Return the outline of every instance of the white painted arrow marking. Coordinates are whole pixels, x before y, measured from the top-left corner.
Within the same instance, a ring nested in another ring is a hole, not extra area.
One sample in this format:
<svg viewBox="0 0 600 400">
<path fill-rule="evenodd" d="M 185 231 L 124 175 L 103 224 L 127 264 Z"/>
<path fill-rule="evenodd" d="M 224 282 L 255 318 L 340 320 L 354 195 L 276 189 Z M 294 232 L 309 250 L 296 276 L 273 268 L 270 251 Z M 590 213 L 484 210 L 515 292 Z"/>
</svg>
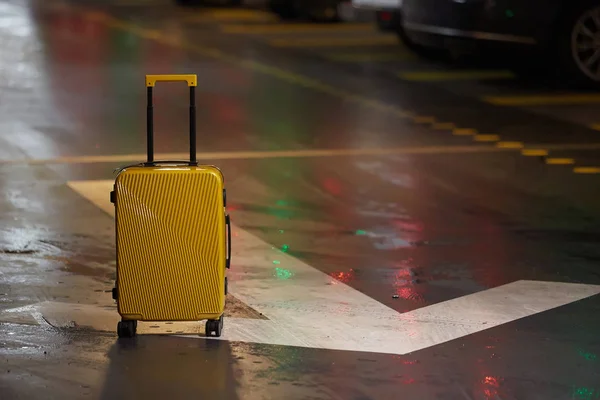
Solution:
<svg viewBox="0 0 600 400">
<path fill-rule="evenodd" d="M 520 281 L 401 314 L 299 260 L 277 250 L 254 235 L 234 227 L 233 264 L 230 274 L 230 289 L 233 295 L 249 306 L 263 313 L 270 321 L 243 320 L 231 318 L 227 320 L 223 339 L 228 340 L 343 350 L 399 354 L 405 354 L 436 345 L 577 301 L 600 293 L 600 286 L 550 282 Z M 108 198 L 113 181 L 73 181 L 69 186 L 109 214 L 114 216 L 114 209 Z M 290 274 L 288 279 L 279 279 L 273 264 L 274 259 Z"/>
</svg>

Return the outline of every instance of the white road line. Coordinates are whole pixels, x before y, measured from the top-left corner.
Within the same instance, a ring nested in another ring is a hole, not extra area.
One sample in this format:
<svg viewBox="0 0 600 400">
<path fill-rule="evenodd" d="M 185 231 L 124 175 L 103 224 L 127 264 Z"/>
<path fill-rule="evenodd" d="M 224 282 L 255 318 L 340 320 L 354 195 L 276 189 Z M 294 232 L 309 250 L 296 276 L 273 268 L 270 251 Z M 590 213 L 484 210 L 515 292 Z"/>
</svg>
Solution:
<svg viewBox="0 0 600 400">
<path fill-rule="evenodd" d="M 235 297 L 265 315 L 270 321 L 230 319 L 226 321 L 225 340 L 236 340 L 317 348 L 398 354 L 405 354 L 436 345 L 580 300 L 600 293 L 600 286 L 549 282 L 520 281 L 401 314 L 306 264 L 274 248 L 257 237 L 234 226 L 233 263 L 230 273 L 230 290 Z M 112 216 L 114 207 L 108 200 L 113 181 L 73 181 L 69 186 Z"/>
</svg>

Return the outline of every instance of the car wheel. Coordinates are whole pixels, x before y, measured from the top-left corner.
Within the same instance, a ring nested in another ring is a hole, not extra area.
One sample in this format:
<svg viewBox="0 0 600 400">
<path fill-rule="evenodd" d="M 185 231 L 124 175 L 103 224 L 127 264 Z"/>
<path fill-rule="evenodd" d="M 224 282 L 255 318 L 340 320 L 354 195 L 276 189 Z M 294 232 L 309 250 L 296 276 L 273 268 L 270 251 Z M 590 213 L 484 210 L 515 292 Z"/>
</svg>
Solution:
<svg viewBox="0 0 600 400">
<path fill-rule="evenodd" d="M 577 5 L 564 14 L 565 18 L 561 22 L 558 34 L 556 50 L 560 72 L 568 79 L 571 85 L 593 88 L 600 88 L 600 0 L 587 0 Z"/>
</svg>

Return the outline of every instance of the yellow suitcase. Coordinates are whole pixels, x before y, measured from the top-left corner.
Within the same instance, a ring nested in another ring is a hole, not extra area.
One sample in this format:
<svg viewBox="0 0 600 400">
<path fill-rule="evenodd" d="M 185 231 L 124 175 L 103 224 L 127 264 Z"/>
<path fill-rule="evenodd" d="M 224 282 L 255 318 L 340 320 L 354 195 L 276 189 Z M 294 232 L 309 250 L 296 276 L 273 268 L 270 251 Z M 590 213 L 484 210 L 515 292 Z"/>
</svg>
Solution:
<svg viewBox="0 0 600 400">
<path fill-rule="evenodd" d="M 118 311 L 122 318 L 117 327 L 118 337 L 132 337 L 136 335 L 138 321 L 206 321 L 206 335 L 220 336 L 223 328 L 223 317 L 227 287 L 226 269 L 230 267 L 231 247 L 231 233 L 229 216 L 226 212 L 226 195 L 223 176 L 217 167 L 198 165 L 196 158 L 196 132 L 195 99 L 196 75 L 147 75 L 147 162 L 122 168 L 116 178 L 111 198 L 115 206 L 117 272 L 113 298 L 117 301 Z M 186 81 L 190 90 L 190 161 L 154 161 L 152 89 L 158 81 Z"/>
</svg>

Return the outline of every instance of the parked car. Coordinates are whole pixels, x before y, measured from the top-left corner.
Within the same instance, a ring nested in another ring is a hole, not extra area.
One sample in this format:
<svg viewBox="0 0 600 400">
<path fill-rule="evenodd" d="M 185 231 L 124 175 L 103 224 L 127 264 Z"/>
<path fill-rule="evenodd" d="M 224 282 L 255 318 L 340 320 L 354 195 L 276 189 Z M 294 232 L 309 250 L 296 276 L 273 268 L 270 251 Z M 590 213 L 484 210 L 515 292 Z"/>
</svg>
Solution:
<svg viewBox="0 0 600 400">
<path fill-rule="evenodd" d="M 352 0 L 352 6 L 355 8 L 365 10 L 373 10 L 378 28 L 382 31 L 386 32 L 397 31 L 400 25 L 399 26 L 401 0 Z"/>
<path fill-rule="evenodd" d="M 544 71 L 550 67 L 557 70 L 570 83 L 600 88 L 600 0 L 403 0 L 401 24 L 403 33 L 409 42 L 421 47 L 473 52 L 489 50 L 509 56 L 517 69 L 532 62 Z"/>
<path fill-rule="evenodd" d="M 408 37 L 404 31 L 402 20 L 403 16 L 402 5 L 404 0 L 352 0 L 352 6 L 357 9 L 366 10 L 373 10 L 375 13 L 375 20 L 379 29 L 384 32 L 395 32 L 398 36 L 402 44 L 410 50 L 424 58 L 432 60 L 441 60 L 446 57 L 443 51 L 418 44 L 414 42 Z"/>
<path fill-rule="evenodd" d="M 268 0 L 267 4 L 270 11 L 278 15 L 280 18 L 288 20 L 293 19 L 306 19 L 314 21 L 327 22 L 336 22 L 340 20 L 340 16 L 339 7 L 345 0 Z"/>
</svg>

